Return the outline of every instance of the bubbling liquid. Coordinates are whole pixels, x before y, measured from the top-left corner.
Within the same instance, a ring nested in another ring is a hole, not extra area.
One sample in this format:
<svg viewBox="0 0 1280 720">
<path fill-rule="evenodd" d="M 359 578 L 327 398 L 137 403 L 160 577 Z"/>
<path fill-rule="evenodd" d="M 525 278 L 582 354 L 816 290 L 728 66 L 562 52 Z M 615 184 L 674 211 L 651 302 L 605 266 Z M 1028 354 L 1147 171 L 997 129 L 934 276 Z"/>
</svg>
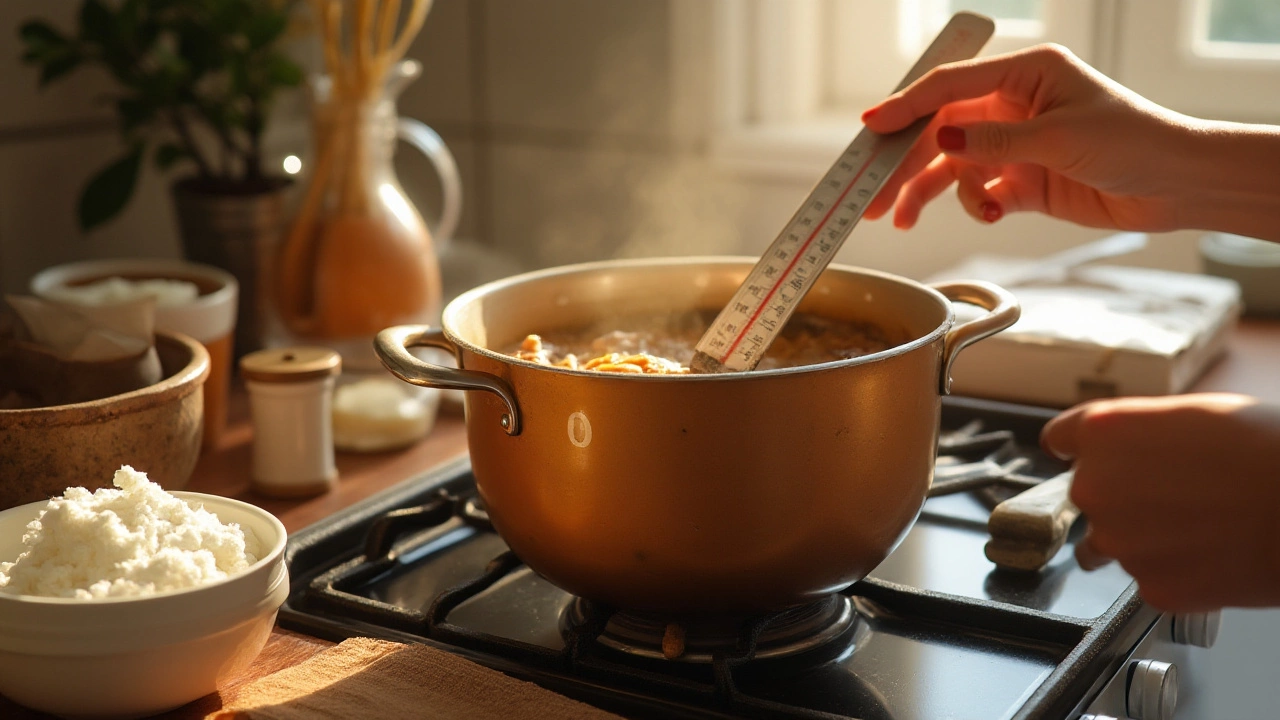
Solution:
<svg viewBox="0 0 1280 720">
<path fill-rule="evenodd" d="M 648 316 L 623 318 L 585 328 L 528 335 L 516 346 L 503 351 L 517 358 L 553 367 L 633 374 L 687 374 L 697 344 L 715 317 L 714 313 L 702 312 L 666 317 Z M 830 319 L 810 314 L 798 313 L 791 318 L 760 361 L 757 370 L 803 366 L 849 359 L 885 350 L 893 345 L 883 330 L 871 324 Z"/>
</svg>

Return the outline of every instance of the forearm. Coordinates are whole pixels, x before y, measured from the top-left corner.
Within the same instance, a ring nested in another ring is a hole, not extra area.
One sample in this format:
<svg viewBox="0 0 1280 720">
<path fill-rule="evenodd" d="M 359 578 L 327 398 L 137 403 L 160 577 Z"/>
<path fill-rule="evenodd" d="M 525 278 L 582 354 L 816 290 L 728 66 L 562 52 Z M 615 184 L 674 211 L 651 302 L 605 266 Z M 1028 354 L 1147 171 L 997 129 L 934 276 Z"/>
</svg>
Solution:
<svg viewBox="0 0 1280 720">
<path fill-rule="evenodd" d="M 1186 152 L 1179 152 L 1176 161 L 1183 191 L 1178 203 L 1178 226 L 1182 228 L 1221 231 L 1280 242 L 1280 126 L 1195 120 L 1189 123 Z"/>
</svg>

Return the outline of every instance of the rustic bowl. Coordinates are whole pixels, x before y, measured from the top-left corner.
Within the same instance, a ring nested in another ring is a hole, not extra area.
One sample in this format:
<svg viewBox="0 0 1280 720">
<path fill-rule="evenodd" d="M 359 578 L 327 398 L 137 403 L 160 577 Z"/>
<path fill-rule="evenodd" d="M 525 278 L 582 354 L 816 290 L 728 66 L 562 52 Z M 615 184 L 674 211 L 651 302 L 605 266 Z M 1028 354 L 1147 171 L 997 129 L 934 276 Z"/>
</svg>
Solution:
<svg viewBox="0 0 1280 720">
<path fill-rule="evenodd" d="M 289 591 L 289 580 L 283 554 L 287 538 L 284 526 L 267 511 L 237 500 L 191 492 L 175 492 L 176 497 L 214 513 L 224 523 L 234 522 L 257 536 L 261 557 L 245 571 L 215 583 L 145 596 L 86 600 L 0 594 L 0 695 L 30 708 L 68 718 L 125 718 L 144 717 L 175 708 L 209 694 L 249 668 L 267 642 L 278 611 Z M 0 558 L 10 562 L 21 552 L 24 528 L 46 505 L 40 501 L 0 512 Z"/>
<path fill-rule="evenodd" d="M 210 359 L 202 344 L 187 336 L 174 333 L 157 333 L 155 346 L 162 368 L 162 380 L 152 386 L 88 402 L 32 409 L 0 410 L 0 510 L 61 495 L 69 485 L 93 489 L 110 486 L 115 471 L 122 465 L 132 465 L 168 491 L 185 487 L 200 453 L 203 410 L 203 384 L 209 373 Z"/>
<path fill-rule="evenodd" d="M 68 302 L 66 290 L 116 276 L 134 280 L 159 279 L 187 281 L 197 286 L 200 295 L 190 302 L 176 305 L 156 305 L 155 310 L 155 330 L 189 335 L 203 344 L 210 355 L 210 372 L 204 387 L 204 444 L 206 448 L 216 447 L 225 427 L 234 351 L 233 342 L 238 306 L 239 286 L 234 276 L 218 267 L 181 260 L 150 258 L 112 258 L 87 260 L 50 267 L 36 274 L 30 282 L 31 294 L 47 300 Z"/>
</svg>

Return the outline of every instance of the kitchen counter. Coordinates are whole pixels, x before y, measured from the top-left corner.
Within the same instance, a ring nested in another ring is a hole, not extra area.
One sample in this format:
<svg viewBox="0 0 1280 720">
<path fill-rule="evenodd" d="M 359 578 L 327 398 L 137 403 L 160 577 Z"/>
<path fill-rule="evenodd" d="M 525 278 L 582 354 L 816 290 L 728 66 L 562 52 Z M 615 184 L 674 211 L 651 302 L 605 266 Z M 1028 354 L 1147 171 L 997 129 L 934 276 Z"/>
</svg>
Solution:
<svg viewBox="0 0 1280 720">
<path fill-rule="evenodd" d="M 299 500 L 273 500 L 253 492 L 249 486 L 252 445 L 252 428 L 249 418 L 247 397 L 242 388 L 234 391 L 229 408 L 229 427 L 216 448 L 203 454 L 186 489 L 231 497 L 260 506 L 276 515 L 290 533 L 437 465 L 456 458 L 466 452 L 465 424 L 460 410 L 443 410 L 427 438 L 406 450 L 373 454 L 339 453 L 335 456 L 340 478 L 337 488 L 321 496 Z M 334 643 L 276 628 L 251 670 L 216 693 L 159 717 L 173 720 L 203 717 L 218 710 L 242 687 L 253 680 L 303 661 Z M 0 697 L 0 719 L 21 720 L 52 717 L 21 708 Z"/>
<path fill-rule="evenodd" d="M 363 499 L 466 452 L 465 426 L 460 411 L 443 411 L 429 437 L 413 447 L 403 451 L 365 455 L 346 453 L 336 455 L 341 480 L 335 490 L 319 497 L 289 501 L 266 499 L 250 490 L 248 475 L 252 444 L 252 432 L 243 391 L 232 396 L 230 425 L 217 449 L 204 454 L 187 489 L 229 496 L 259 505 L 276 515 L 291 533 Z M 1245 320 L 1231 335 L 1228 354 L 1206 373 L 1193 390 L 1243 392 L 1280 404 L 1280 320 Z M 252 669 L 220 691 L 160 717 L 177 719 L 200 718 L 220 708 L 248 682 L 300 662 L 328 647 L 331 643 L 277 628 Z M 36 718 L 45 716 L 18 708 L 0 697 L 0 718 Z"/>
</svg>

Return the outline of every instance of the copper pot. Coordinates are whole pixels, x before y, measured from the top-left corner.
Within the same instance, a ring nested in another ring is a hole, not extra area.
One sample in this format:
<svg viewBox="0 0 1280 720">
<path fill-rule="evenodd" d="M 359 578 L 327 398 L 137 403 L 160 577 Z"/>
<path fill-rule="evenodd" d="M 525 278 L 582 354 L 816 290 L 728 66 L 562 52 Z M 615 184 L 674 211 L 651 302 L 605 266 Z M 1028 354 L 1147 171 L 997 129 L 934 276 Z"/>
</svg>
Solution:
<svg viewBox="0 0 1280 720">
<path fill-rule="evenodd" d="M 950 365 L 963 346 L 1012 325 L 1020 311 L 1009 292 L 981 282 L 954 282 L 931 287 L 884 273 L 834 265 L 825 270 L 798 310 L 832 318 L 874 322 L 900 342 L 889 350 L 844 361 L 786 369 L 717 375 L 629 376 L 545 367 L 501 354 L 529 333 L 580 327 L 616 315 L 722 308 L 745 278 L 754 258 L 686 258 L 603 262 L 537 271 L 481 286 L 455 299 L 444 311 L 442 329 L 406 325 L 383 330 L 375 349 L 392 373 L 415 385 L 469 390 L 466 403 L 469 448 L 476 483 L 498 533 L 528 566 L 567 592 L 622 608 L 678 614 L 766 612 L 810 601 L 863 578 L 895 548 L 918 516 L 931 483 L 942 396 L 947 390 Z M 456 354 L 459 370 L 423 363 L 405 349 L 417 346 L 442 347 Z M 974 302 L 989 312 L 957 326 L 950 301 Z"/>
</svg>

